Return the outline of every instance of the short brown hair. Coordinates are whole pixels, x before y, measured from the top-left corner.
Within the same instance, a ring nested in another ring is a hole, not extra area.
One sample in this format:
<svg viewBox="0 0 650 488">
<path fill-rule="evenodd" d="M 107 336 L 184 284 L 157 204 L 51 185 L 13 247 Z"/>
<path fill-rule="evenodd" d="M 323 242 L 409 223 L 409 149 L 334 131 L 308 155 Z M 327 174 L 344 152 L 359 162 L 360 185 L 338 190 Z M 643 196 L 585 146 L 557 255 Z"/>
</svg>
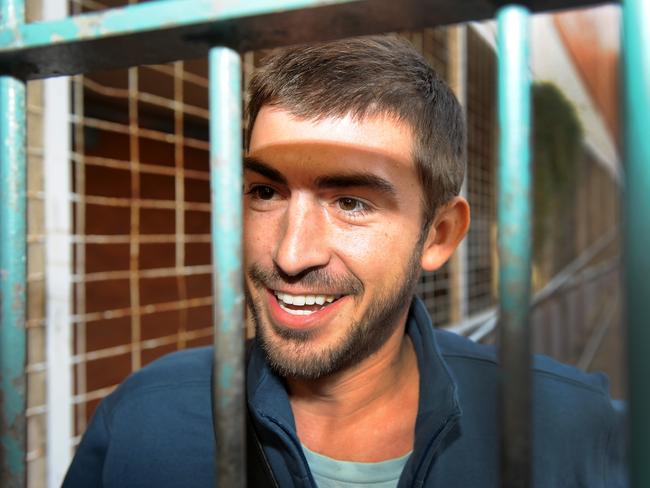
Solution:
<svg viewBox="0 0 650 488">
<path fill-rule="evenodd" d="M 382 114 L 395 117 L 409 125 L 414 134 L 413 155 L 424 198 L 424 225 L 428 227 L 438 207 L 459 193 L 464 177 L 465 130 L 461 107 L 451 90 L 409 42 L 396 36 L 370 36 L 288 48 L 276 51 L 265 59 L 265 63 L 254 75 L 249 86 L 250 98 L 247 110 L 248 120 L 246 143 L 248 148 L 253 125 L 263 105 L 279 106 L 300 118 L 313 119 L 351 115 L 359 120 L 367 116 Z"/>
</svg>

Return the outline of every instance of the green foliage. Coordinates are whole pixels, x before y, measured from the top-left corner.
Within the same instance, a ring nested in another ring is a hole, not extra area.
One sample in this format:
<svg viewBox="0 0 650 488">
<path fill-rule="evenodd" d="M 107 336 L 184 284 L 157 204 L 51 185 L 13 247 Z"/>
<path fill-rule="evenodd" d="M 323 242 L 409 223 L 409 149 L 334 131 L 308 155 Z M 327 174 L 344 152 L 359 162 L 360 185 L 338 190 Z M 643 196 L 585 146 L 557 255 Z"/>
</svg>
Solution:
<svg viewBox="0 0 650 488">
<path fill-rule="evenodd" d="M 535 219 L 534 230 L 535 236 L 534 261 L 539 264 L 545 258 L 544 252 L 548 245 L 563 246 L 573 231 L 572 219 L 574 211 L 578 166 L 582 153 L 582 142 L 583 130 L 573 105 L 553 83 L 534 83 L 532 88 L 533 126 L 534 202 Z M 553 251 L 552 256 L 558 255 Z"/>
</svg>

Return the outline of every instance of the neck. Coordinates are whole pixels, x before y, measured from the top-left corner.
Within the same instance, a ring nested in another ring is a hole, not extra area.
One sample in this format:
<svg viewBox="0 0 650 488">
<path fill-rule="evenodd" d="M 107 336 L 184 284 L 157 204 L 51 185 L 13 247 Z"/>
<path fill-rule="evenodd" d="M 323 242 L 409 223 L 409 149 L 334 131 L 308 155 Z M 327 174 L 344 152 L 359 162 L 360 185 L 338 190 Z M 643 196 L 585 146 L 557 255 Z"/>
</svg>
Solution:
<svg viewBox="0 0 650 488">
<path fill-rule="evenodd" d="M 379 351 L 352 368 L 317 380 L 286 379 L 293 409 L 312 415 L 342 419 L 371 408 L 377 403 L 384 403 L 384 398 L 389 398 L 402 388 L 412 375 L 412 370 L 418 368 L 412 344 L 401 326 Z"/>
<path fill-rule="evenodd" d="M 313 381 L 286 379 L 298 435 L 302 443 L 314 451 L 337 459 L 361 462 L 374 462 L 397 457 L 406 454 L 412 449 L 419 394 L 419 374 L 415 352 L 411 340 L 405 333 L 405 315 L 401 324 L 381 349 L 353 368 Z"/>
</svg>

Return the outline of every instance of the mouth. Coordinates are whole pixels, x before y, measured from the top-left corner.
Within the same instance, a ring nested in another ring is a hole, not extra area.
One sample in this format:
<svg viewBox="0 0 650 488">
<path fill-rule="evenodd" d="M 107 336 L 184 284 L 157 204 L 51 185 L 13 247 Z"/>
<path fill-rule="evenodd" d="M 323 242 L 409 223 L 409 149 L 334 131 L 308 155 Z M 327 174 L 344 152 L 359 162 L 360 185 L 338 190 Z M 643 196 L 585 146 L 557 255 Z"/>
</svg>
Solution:
<svg viewBox="0 0 650 488">
<path fill-rule="evenodd" d="M 284 311 L 292 315 L 310 315 L 321 311 L 328 307 L 342 297 L 342 295 L 316 294 L 291 294 L 274 290 L 270 291 L 275 297 L 280 308 Z"/>
<path fill-rule="evenodd" d="M 266 292 L 269 308 L 270 317 L 276 327 L 294 329 L 313 329 L 325 326 L 338 314 L 342 306 L 350 295 L 341 295 L 308 293 L 302 294 L 285 292 L 266 288 Z"/>
</svg>

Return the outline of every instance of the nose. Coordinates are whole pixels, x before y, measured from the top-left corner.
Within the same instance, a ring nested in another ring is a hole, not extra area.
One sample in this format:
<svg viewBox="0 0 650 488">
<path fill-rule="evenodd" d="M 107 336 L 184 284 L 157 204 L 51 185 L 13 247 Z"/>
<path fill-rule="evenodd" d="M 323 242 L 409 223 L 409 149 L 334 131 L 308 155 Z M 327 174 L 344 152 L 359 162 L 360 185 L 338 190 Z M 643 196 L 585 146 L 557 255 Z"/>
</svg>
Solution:
<svg viewBox="0 0 650 488">
<path fill-rule="evenodd" d="M 322 206 L 309 195 L 303 195 L 297 194 L 292 196 L 284 214 L 281 229 L 281 234 L 273 256 L 275 263 L 283 272 L 290 276 L 295 276 L 311 268 L 321 267 L 328 264 L 330 257 L 329 247 L 327 243 L 326 220 Z"/>
</svg>

